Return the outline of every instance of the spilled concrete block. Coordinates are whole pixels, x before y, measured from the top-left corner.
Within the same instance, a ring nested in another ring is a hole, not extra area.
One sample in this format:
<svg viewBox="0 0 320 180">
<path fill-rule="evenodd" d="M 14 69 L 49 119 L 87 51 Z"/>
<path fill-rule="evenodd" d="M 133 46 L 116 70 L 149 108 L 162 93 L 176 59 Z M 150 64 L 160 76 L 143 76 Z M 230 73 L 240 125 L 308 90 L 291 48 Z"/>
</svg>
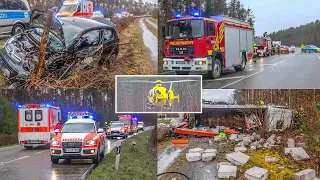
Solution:
<svg viewBox="0 0 320 180">
<path fill-rule="evenodd" d="M 217 168 L 219 171 L 220 166 L 223 165 L 233 166 L 234 165 L 230 162 L 221 162 L 217 164 Z"/>
<path fill-rule="evenodd" d="M 301 171 L 294 174 L 294 176 L 295 180 L 314 180 L 312 179 L 316 178 L 316 174 L 314 169 L 308 169 Z"/>
<path fill-rule="evenodd" d="M 236 165 L 243 165 L 247 163 L 250 158 L 251 157 L 241 152 L 232 152 L 234 153 L 230 153 L 226 155 L 226 159 L 232 163 Z"/>
<path fill-rule="evenodd" d="M 221 165 L 219 168 L 218 173 L 218 177 L 222 179 L 225 178 L 235 177 L 236 179 L 237 175 L 237 167 L 235 166 Z"/>
<path fill-rule="evenodd" d="M 214 153 L 203 153 L 202 156 L 202 161 L 208 162 L 214 160 L 212 159 L 216 157 L 216 154 Z"/>
<path fill-rule="evenodd" d="M 234 150 L 236 152 L 244 152 L 242 153 L 247 152 L 247 148 L 245 147 L 239 146 L 241 147 L 235 147 Z"/>
<path fill-rule="evenodd" d="M 276 136 L 277 135 L 273 134 L 265 141 L 270 143 L 271 141 L 275 141 Z"/>
<path fill-rule="evenodd" d="M 295 146 L 295 140 L 291 138 L 290 137 L 287 141 L 288 148 L 294 148 Z"/>
<path fill-rule="evenodd" d="M 265 159 L 266 162 L 279 162 L 277 161 L 281 160 L 276 157 L 266 156 Z"/>
<path fill-rule="evenodd" d="M 261 168 L 255 166 L 255 167 L 252 168 L 247 170 L 245 173 L 245 178 L 249 180 L 266 180 L 268 178 L 269 174 L 268 170 Z"/>
<path fill-rule="evenodd" d="M 231 134 L 229 138 L 230 140 L 234 140 L 237 139 L 237 134 Z"/>
<path fill-rule="evenodd" d="M 186 156 L 187 161 L 191 162 L 198 161 L 202 159 L 201 153 L 187 153 Z"/>
<path fill-rule="evenodd" d="M 294 148 L 285 148 L 285 153 L 286 155 L 290 154 L 295 161 L 296 159 L 296 161 L 309 159 L 310 157 L 302 147 L 296 147 Z"/>
<path fill-rule="evenodd" d="M 200 148 L 192 148 L 194 149 L 189 149 L 189 153 L 203 153 L 204 151 L 204 149 Z"/>
<path fill-rule="evenodd" d="M 255 146 L 250 146 L 250 148 L 252 151 L 256 151 L 257 147 Z"/>
<path fill-rule="evenodd" d="M 217 153 L 217 149 L 207 149 L 202 153 L 215 153 L 216 154 Z"/>
</svg>

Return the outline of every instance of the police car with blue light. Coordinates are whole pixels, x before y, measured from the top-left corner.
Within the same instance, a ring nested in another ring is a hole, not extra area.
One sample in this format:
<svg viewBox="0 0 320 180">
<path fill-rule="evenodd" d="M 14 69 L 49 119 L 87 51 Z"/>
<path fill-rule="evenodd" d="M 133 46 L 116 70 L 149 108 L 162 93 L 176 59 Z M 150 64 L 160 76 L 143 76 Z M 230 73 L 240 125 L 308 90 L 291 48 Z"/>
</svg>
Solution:
<svg viewBox="0 0 320 180">
<path fill-rule="evenodd" d="M 19 34 L 23 32 L 27 29 L 29 28 L 29 23 L 31 14 L 30 12 L 30 8 L 29 4 L 27 0 L 0 0 L 0 34 L 9 34 L 14 35 Z"/>
</svg>

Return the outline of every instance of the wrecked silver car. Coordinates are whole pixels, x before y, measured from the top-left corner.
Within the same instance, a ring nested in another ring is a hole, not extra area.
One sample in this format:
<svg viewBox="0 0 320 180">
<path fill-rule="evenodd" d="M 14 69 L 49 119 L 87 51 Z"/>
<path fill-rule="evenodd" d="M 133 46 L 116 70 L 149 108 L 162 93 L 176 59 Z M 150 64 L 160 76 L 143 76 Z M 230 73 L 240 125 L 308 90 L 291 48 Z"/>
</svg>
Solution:
<svg viewBox="0 0 320 180">
<path fill-rule="evenodd" d="M 119 39 L 114 27 L 89 19 L 78 17 L 65 17 L 57 19 L 53 17 L 51 24 L 46 53 L 44 69 L 47 74 L 54 74 L 55 77 L 60 78 L 66 74 L 72 73 L 73 67 L 79 66 L 79 64 L 99 66 L 109 63 L 117 58 L 119 47 Z M 24 83 L 28 78 L 30 74 L 36 67 L 38 60 L 41 39 L 46 24 L 46 14 L 38 11 L 34 11 L 31 16 L 30 23 L 31 28 L 23 33 L 11 37 L 5 44 L 3 49 L 1 50 L 0 61 L 1 72 L 8 81 L 9 85 Z"/>
</svg>

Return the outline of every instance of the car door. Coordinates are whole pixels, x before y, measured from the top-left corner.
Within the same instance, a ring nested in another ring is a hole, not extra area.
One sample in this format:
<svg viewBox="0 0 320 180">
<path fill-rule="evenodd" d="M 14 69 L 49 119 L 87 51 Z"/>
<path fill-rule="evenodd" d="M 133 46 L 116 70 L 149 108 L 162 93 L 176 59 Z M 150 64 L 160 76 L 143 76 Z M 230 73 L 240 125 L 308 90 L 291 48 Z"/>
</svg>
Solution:
<svg viewBox="0 0 320 180">
<path fill-rule="evenodd" d="M 102 34 L 101 29 L 93 29 L 84 32 L 80 35 L 78 37 L 75 42 L 74 50 L 73 55 L 78 62 L 82 61 L 83 62 L 87 64 L 90 64 L 98 62 L 102 54 L 103 48 L 103 46 L 101 40 L 101 36 Z"/>
<path fill-rule="evenodd" d="M 115 58 L 115 56 L 113 56 L 118 54 L 119 45 L 117 35 L 114 29 L 112 28 L 105 28 L 103 31 L 102 41 L 103 43 L 104 48 L 103 53 L 101 59 L 102 61 L 108 59 L 108 57 L 110 58 Z M 115 59 L 111 59 L 113 60 Z"/>
</svg>

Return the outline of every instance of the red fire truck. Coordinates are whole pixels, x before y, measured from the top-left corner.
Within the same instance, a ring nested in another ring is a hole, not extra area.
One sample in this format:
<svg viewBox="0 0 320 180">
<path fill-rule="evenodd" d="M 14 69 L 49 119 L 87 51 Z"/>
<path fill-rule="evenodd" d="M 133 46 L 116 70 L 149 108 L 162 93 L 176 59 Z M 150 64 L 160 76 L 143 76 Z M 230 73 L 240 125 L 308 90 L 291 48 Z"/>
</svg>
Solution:
<svg viewBox="0 0 320 180">
<path fill-rule="evenodd" d="M 126 128 L 127 128 L 129 134 L 132 134 L 136 131 L 133 125 L 134 125 L 133 121 L 133 117 L 130 115 L 120 115 L 118 120 L 120 120 L 118 121 L 124 123 Z"/>
<path fill-rule="evenodd" d="M 270 37 L 265 37 L 257 36 L 255 37 L 254 38 L 254 55 L 259 56 L 264 56 L 262 57 L 273 55 L 272 46 L 272 41 Z"/>
<path fill-rule="evenodd" d="M 222 70 L 232 67 L 237 71 L 245 70 L 246 62 L 252 59 L 253 51 L 253 27 L 250 27 L 248 23 L 232 18 L 224 16 L 211 16 L 211 18 L 196 17 L 200 14 L 195 12 L 193 16 L 181 18 L 180 14 L 176 19 L 169 20 L 165 29 L 165 39 L 164 43 L 165 53 L 165 57 L 163 60 L 163 66 L 164 70 L 171 70 L 176 71 L 176 74 L 189 74 L 191 71 L 208 72 L 210 78 L 216 78 L 220 77 Z"/>
<path fill-rule="evenodd" d="M 55 126 L 61 118 L 61 112 L 60 108 L 48 105 L 40 104 L 28 104 L 24 105 L 18 105 L 18 135 L 19 143 L 27 149 L 31 149 L 35 145 L 46 145 L 50 143 L 50 141 L 54 136 L 54 130 Z"/>
</svg>

